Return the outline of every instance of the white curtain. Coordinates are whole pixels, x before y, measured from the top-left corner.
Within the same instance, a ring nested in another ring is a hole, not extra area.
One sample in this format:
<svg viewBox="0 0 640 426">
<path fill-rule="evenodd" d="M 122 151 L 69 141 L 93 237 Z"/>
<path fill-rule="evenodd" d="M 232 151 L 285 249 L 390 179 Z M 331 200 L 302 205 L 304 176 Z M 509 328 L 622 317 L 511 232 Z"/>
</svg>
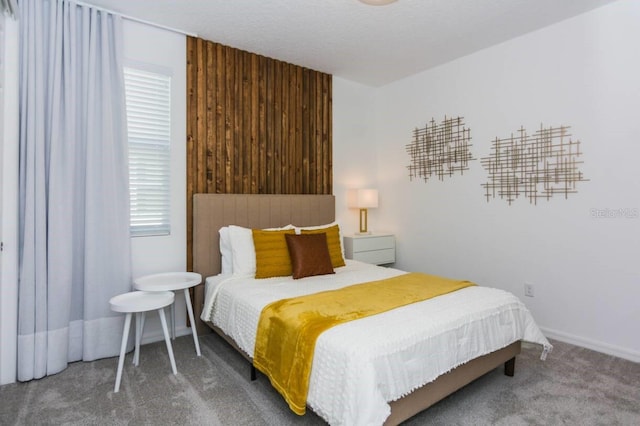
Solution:
<svg viewBox="0 0 640 426">
<path fill-rule="evenodd" d="M 19 0 L 20 32 L 20 230 L 18 357 L 18 380 L 24 381 L 56 373 L 66 368 L 68 362 L 118 355 L 123 323 L 122 316 L 110 312 L 109 302 L 110 297 L 131 290 L 131 276 L 126 125 L 122 62 L 121 17 L 64 0 Z"/>
<path fill-rule="evenodd" d="M 16 0 L 0 0 L 0 12 L 7 15 L 12 16 L 12 17 L 16 15 L 17 11 L 17 7 Z"/>
</svg>

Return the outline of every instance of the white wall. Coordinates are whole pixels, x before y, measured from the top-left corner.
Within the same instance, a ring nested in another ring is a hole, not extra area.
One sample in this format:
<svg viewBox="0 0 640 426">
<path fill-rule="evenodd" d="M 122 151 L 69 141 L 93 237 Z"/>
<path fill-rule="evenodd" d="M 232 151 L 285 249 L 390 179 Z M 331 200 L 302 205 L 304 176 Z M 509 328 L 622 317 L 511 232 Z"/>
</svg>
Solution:
<svg viewBox="0 0 640 426">
<path fill-rule="evenodd" d="M 17 289 L 18 245 L 18 212 L 18 201 L 17 197 L 18 183 L 18 38 L 18 23 L 0 14 L 0 31 L 4 31 L 4 43 L 0 35 L 0 89 L 2 93 L 0 97 L 0 174 L 1 178 L 0 199 L 0 238 L 4 246 L 0 258 L 0 385 L 15 382 L 16 378 L 17 324 L 17 307 L 18 293 Z"/>
<path fill-rule="evenodd" d="M 374 126 L 374 111 L 372 107 L 374 100 L 374 93 L 370 87 L 339 78 L 334 76 L 333 81 L 333 185 L 336 202 L 336 218 L 340 223 L 342 232 L 349 235 L 359 230 L 359 217 L 358 210 L 348 209 L 346 201 L 346 190 L 350 188 L 360 188 L 377 187 L 377 174 L 376 167 L 377 161 Z M 369 228 L 374 231 L 379 229 L 375 209 L 370 209 L 369 214 Z"/>
<path fill-rule="evenodd" d="M 168 72 L 172 75 L 171 86 L 172 119 L 171 128 L 171 232 L 169 236 L 132 237 L 133 278 L 155 273 L 186 270 L 186 39 L 184 35 L 139 23 L 125 20 L 123 30 L 125 65 L 145 68 L 150 71 Z M 176 335 L 188 334 L 190 330 L 186 326 L 186 311 L 183 294 L 176 294 Z M 145 327 L 144 342 L 162 339 L 162 329 L 156 315 L 150 315 L 149 327 Z"/>
<path fill-rule="evenodd" d="M 623 0 L 381 88 L 364 90 L 336 79 L 334 98 L 335 195 L 360 175 L 370 181 L 370 160 L 377 158 L 375 171 L 380 192 L 380 207 L 376 213 L 376 227 L 395 232 L 397 239 L 397 265 L 401 268 L 475 280 L 478 284 L 508 289 L 522 298 L 548 336 L 640 362 L 640 338 L 636 327 L 640 322 L 640 269 L 637 265 L 640 248 L 640 217 L 595 219 L 591 209 L 640 209 L 640 175 L 638 171 L 640 123 L 640 49 L 636 48 L 640 35 L 640 2 Z M 412 130 L 433 118 L 440 120 L 445 116 L 463 116 L 472 133 L 472 152 L 477 159 L 488 156 L 492 139 L 508 136 L 523 126 L 533 132 L 542 122 L 546 126 L 569 125 L 574 138 L 581 141 L 584 154 L 582 170 L 590 181 L 578 183 L 578 194 L 530 205 L 527 199 L 519 199 L 511 206 L 499 198 L 486 202 L 481 185 L 488 178 L 479 160 L 472 162 L 470 171 L 441 181 L 408 181 L 406 145 L 411 141 Z M 534 284 L 535 298 L 524 297 L 524 282 Z M 372 136 L 378 153 L 355 154 L 371 147 Z M 368 109 L 373 96 L 375 119 L 359 108 Z M 372 126 L 372 132 L 357 133 L 359 124 Z M 356 117 L 352 133 L 346 122 Z M 353 113 L 352 117 L 338 117 L 343 113 Z"/>
</svg>

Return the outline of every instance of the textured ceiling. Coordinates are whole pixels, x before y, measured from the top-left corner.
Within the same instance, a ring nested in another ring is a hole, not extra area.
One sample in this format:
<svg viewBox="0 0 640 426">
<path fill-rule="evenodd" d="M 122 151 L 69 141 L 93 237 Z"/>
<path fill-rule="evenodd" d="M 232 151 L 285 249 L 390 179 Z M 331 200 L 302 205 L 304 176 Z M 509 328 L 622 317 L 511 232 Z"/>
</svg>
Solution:
<svg viewBox="0 0 640 426">
<path fill-rule="evenodd" d="M 369 6 L 353 0 L 156 0 L 86 0 L 85 2 L 140 19 L 196 34 L 202 38 L 313 69 L 372 86 L 380 86 L 601 6 L 614 0 L 401 0 L 386 6 Z"/>
</svg>

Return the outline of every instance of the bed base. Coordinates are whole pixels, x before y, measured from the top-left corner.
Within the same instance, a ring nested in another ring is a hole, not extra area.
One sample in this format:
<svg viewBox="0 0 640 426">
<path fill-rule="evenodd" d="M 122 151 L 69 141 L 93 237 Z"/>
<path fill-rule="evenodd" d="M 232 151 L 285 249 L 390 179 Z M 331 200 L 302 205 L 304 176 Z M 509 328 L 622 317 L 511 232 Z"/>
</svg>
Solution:
<svg viewBox="0 0 640 426">
<path fill-rule="evenodd" d="M 218 327 L 209 322 L 204 323 L 213 330 L 217 334 L 221 337 L 232 347 L 239 353 L 249 362 L 250 366 L 250 377 L 251 381 L 255 381 L 257 378 L 257 371 L 253 364 L 252 358 L 247 355 L 244 351 L 242 351 L 232 338 L 225 333 Z"/>
<path fill-rule="evenodd" d="M 390 403 L 391 413 L 383 425 L 396 425 L 424 410 L 466 385 L 503 364 L 506 376 L 514 376 L 515 356 L 521 352 L 521 342 L 517 341 L 506 347 L 483 356 L 474 359 L 439 377 L 434 381 L 418 389 L 406 396 Z"/>
<path fill-rule="evenodd" d="M 503 348 L 483 356 L 474 359 L 440 376 L 434 381 L 395 401 L 390 402 L 391 413 L 384 423 L 385 426 L 396 425 L 410 418 L 487 373 L 504 364 L 504 374 L 513 377 L 515 370 L 515 358 L 521 351 L 521 342 L 517 341 Z M 252 359 L 238 347 L 231 337 L 226 334 L 219 328 L 208 322 L 206 324 L 245 358 L 250 364 L 250 378 L 253 382 L 257 377 L 256 370 L 252 363 Z"/>
</svg>

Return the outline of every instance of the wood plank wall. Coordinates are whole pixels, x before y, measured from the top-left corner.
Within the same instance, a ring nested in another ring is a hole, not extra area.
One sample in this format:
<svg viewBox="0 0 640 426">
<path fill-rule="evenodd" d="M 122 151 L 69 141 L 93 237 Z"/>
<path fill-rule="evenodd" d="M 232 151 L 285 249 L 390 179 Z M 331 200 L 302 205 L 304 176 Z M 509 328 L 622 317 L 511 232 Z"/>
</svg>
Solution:
<svg viewBox="0 0 640 426">
<path fill-rule="evenodd" d="M 192 202 L 194 193 L 291 194 L 332 194 L 332 76 L 330 75 L 194 37 L 187 37 L 187 267 L 192 269 Z"/>
</svg>

